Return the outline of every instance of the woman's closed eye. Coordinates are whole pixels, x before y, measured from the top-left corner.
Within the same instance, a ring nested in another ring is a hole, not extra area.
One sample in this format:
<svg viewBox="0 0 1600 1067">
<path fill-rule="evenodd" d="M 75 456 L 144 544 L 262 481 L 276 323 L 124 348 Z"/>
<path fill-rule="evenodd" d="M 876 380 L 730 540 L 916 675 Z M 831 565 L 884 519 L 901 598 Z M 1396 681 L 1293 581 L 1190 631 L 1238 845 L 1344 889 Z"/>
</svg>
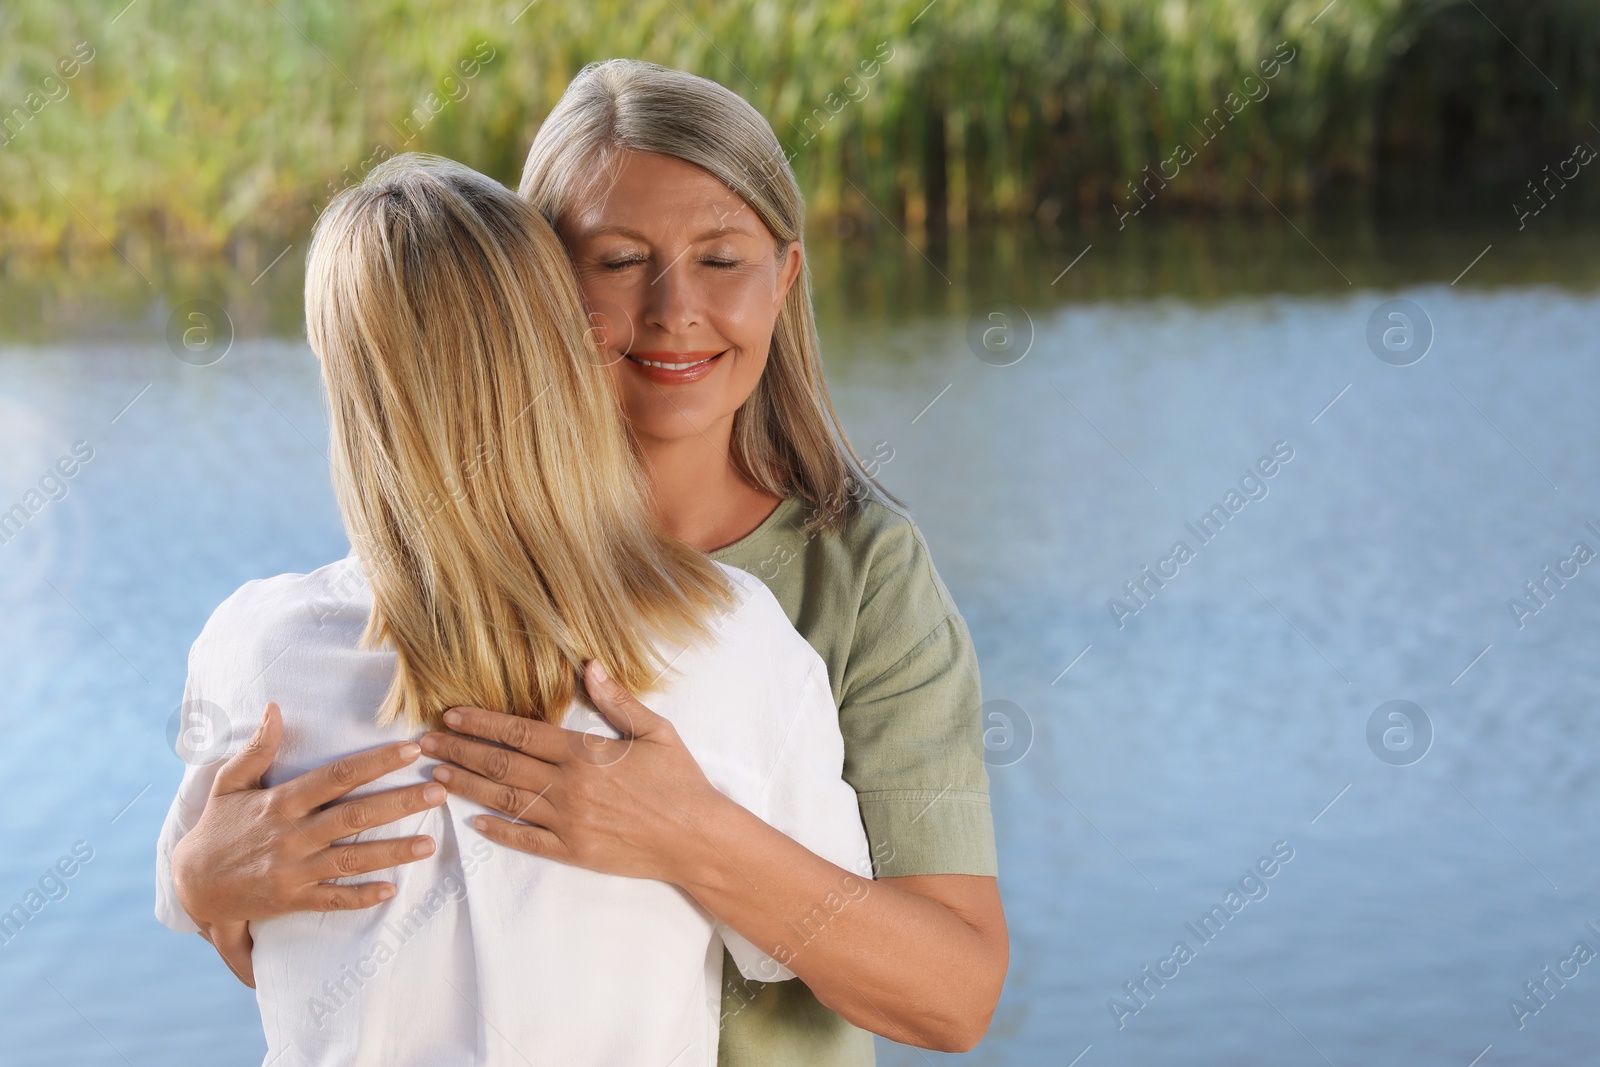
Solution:
<svg viewBox="0 0 1600 1067">
<path fill-rule="evenodd" d="M 641 255 L 635 254 L 627 256 L 601 261 L 599 265 L 606 271 L 618 271 L 648 262 L 648 257 Z M 703 265 L 718 269 L 732 269 L 741 266 L 741 260 L 725 257 L 712 256 L 700 258 L 697 262 Z"/>
</svg>

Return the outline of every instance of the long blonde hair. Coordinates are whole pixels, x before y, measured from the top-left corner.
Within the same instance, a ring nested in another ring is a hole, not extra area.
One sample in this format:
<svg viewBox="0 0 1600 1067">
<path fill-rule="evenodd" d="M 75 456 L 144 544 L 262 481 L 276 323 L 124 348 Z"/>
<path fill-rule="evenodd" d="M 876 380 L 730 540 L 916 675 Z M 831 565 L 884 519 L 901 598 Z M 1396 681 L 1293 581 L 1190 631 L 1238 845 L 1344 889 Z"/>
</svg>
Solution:
<svg viewBox="0 0 1600 1067">
<path fill-rule="evenodd" d="M 360 643 L 366 649 L 390 644 L 398 653 L 398 672 L 379 712 L 379 722 L 439 727 L 444 709 L 461 703 L 559 723 L 573 697 L 583 660 L 597 657 L 623 686 L 647 692 L 665 669 L 652 640 L 690 642 L 708 633 L 710 613 L 731 603 L 728 583 L 710 560 L 669 536 L 647 508 L 643 472 L 631 446 L 609 375 L 590 351 L 578 285 L 560 239 L 536 210 L 495 181 L 448 160 L 407 153 L 386 161 L 332 202 L 318 221 L 308 258 L 305 294 L 308 336 L 321 361 L 330 414 L 332 479 L 344 522 L 373 589 L 373 607 Z"/>
<path fill-rule="evenodd" d="M 518 191 L 558 228 L 577 201 L 604 187 L 620 166 L 622 152 L 633 150 L 674 157 L 706 170 L 747 202 L 781 246 L 803 240 L 804 200 L 771 124 L 749 103 L 722 85 L 694 75 L 640 60 L 614 59 L 583 67 L 534 136 Z M 894 500 L 867 471 L 850 445 L 826 390 L 807 265 L 790 289 L 777 318 L 766 368 L 753 393 L 735 414 L 730 457 L 741 474 L 754 485 L 776 496 L 800 495 L 814 505 L 807 530 L 838 529 L 858 511 L 862 498 L 873 493 Z"/>
</svg>

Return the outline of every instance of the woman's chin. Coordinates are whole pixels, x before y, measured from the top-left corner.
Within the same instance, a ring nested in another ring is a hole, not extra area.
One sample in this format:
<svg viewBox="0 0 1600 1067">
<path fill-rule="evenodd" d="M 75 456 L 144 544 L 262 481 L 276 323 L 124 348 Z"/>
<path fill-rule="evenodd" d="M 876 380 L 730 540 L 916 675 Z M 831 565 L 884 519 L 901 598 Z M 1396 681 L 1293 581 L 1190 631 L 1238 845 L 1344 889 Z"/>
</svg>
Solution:
<svg viewBox="0 0 1600 1067">
<path fill-rule="evenodd" d="M 708 405 L 696 404 L 685 398 L 671 404 L 663 402 L 660 397 L 651 397 L 648 402 L 628 407 L 628 418 L 635 436 L 642 443 L 654 445 L 668 445 L 684 441 L 718 441 L 715 431 L 722 419 L 731 417 L 731 412 L 724 414 L 716 410 L 707 410 Z"/>
</svg>

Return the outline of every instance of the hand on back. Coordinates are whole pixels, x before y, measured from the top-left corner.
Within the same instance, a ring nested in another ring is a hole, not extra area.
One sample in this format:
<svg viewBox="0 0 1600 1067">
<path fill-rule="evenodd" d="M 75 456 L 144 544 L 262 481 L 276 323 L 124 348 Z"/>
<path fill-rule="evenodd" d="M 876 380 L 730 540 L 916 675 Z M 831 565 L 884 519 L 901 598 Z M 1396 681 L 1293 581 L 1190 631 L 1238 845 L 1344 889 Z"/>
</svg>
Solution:
<svg viewBox="0 0 1600 1067">
<path fill-rule="evenodd" d="M 343 801 L 348 792 L 412 763 L 421 753 L 415 742 L 392 743 L 351 755 L 267 789 L 260 781 L 276 756 L 282 737 L 281 712 L 269 701 L 255 735 L 221 767 L 197 825 L 183 837 L 173 852 L 173 882 L 180 902 L 195 922 L 203 926 L 265 918 L 292 912 L 350 910 L 371 907 L 393 895 L 394 884 L 380 881 L 353 885 L 328 884 L 327 879 L 359 875 L 415 861 L 431 854 L 435 843 L 427 835 L 340 845 L 333 842 L 443 803 L 447 792 L 432 781 Z"/>
</svg>

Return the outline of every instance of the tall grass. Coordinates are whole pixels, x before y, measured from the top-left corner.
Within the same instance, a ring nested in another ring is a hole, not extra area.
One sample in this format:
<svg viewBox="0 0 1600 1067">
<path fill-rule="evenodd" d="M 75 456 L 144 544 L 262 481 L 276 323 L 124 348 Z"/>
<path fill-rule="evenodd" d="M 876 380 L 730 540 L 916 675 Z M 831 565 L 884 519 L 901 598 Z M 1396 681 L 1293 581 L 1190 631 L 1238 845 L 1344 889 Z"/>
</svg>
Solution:
<svg viewBox="0 0 1600 1067">
<path fill-rule="evenodd" d="M 337 186 L 358 176 L 375 154 L 419 148 L 452 156 L 512 182 L 539 121 L 583 62 L 618 55 L 643 57 L 712 77 L 750 99 L 773 123 L 807 192 L 813 215 L 923 231 L 991 217 L 1053 219 L 1171 206 L 1303 205 L 1333 183 L 1371 184 L 1385 145 L 1428 142 L 1432 101 L 1405 78 L 1429 60 L 1418 47 L 1499 49 L 1503 28 L 1557 80 L 1564 124 L 1589 120 L 1600 76 L 1600 18 L 1580 0 L 1192 0 L 584 0 L 393 0 L 379 5 L 307 0 L 199 4 L 180 0 L 9 0 L 0 12 L 0 121 L 10 117 L 0 157 L 0 232 L 6 248 L 155 241 L 206 247 L 298 230 Z M 48 76 L 81 39 L 95 51 L 61 97 L 31 111 Z M 1158 186 L 1148 177 L 1183 142 L 1195 155 Z M 1294 54 L 1268 82 L 1259 65 L 1282 47 Z M 1269 91 L 1234 111 L 1247 92 L 1250 74 Z M 1496 108 L 1492 83 L 1462 88 Z M 460 65 L 493 52 L 469 79 Z"/>
</svg>

